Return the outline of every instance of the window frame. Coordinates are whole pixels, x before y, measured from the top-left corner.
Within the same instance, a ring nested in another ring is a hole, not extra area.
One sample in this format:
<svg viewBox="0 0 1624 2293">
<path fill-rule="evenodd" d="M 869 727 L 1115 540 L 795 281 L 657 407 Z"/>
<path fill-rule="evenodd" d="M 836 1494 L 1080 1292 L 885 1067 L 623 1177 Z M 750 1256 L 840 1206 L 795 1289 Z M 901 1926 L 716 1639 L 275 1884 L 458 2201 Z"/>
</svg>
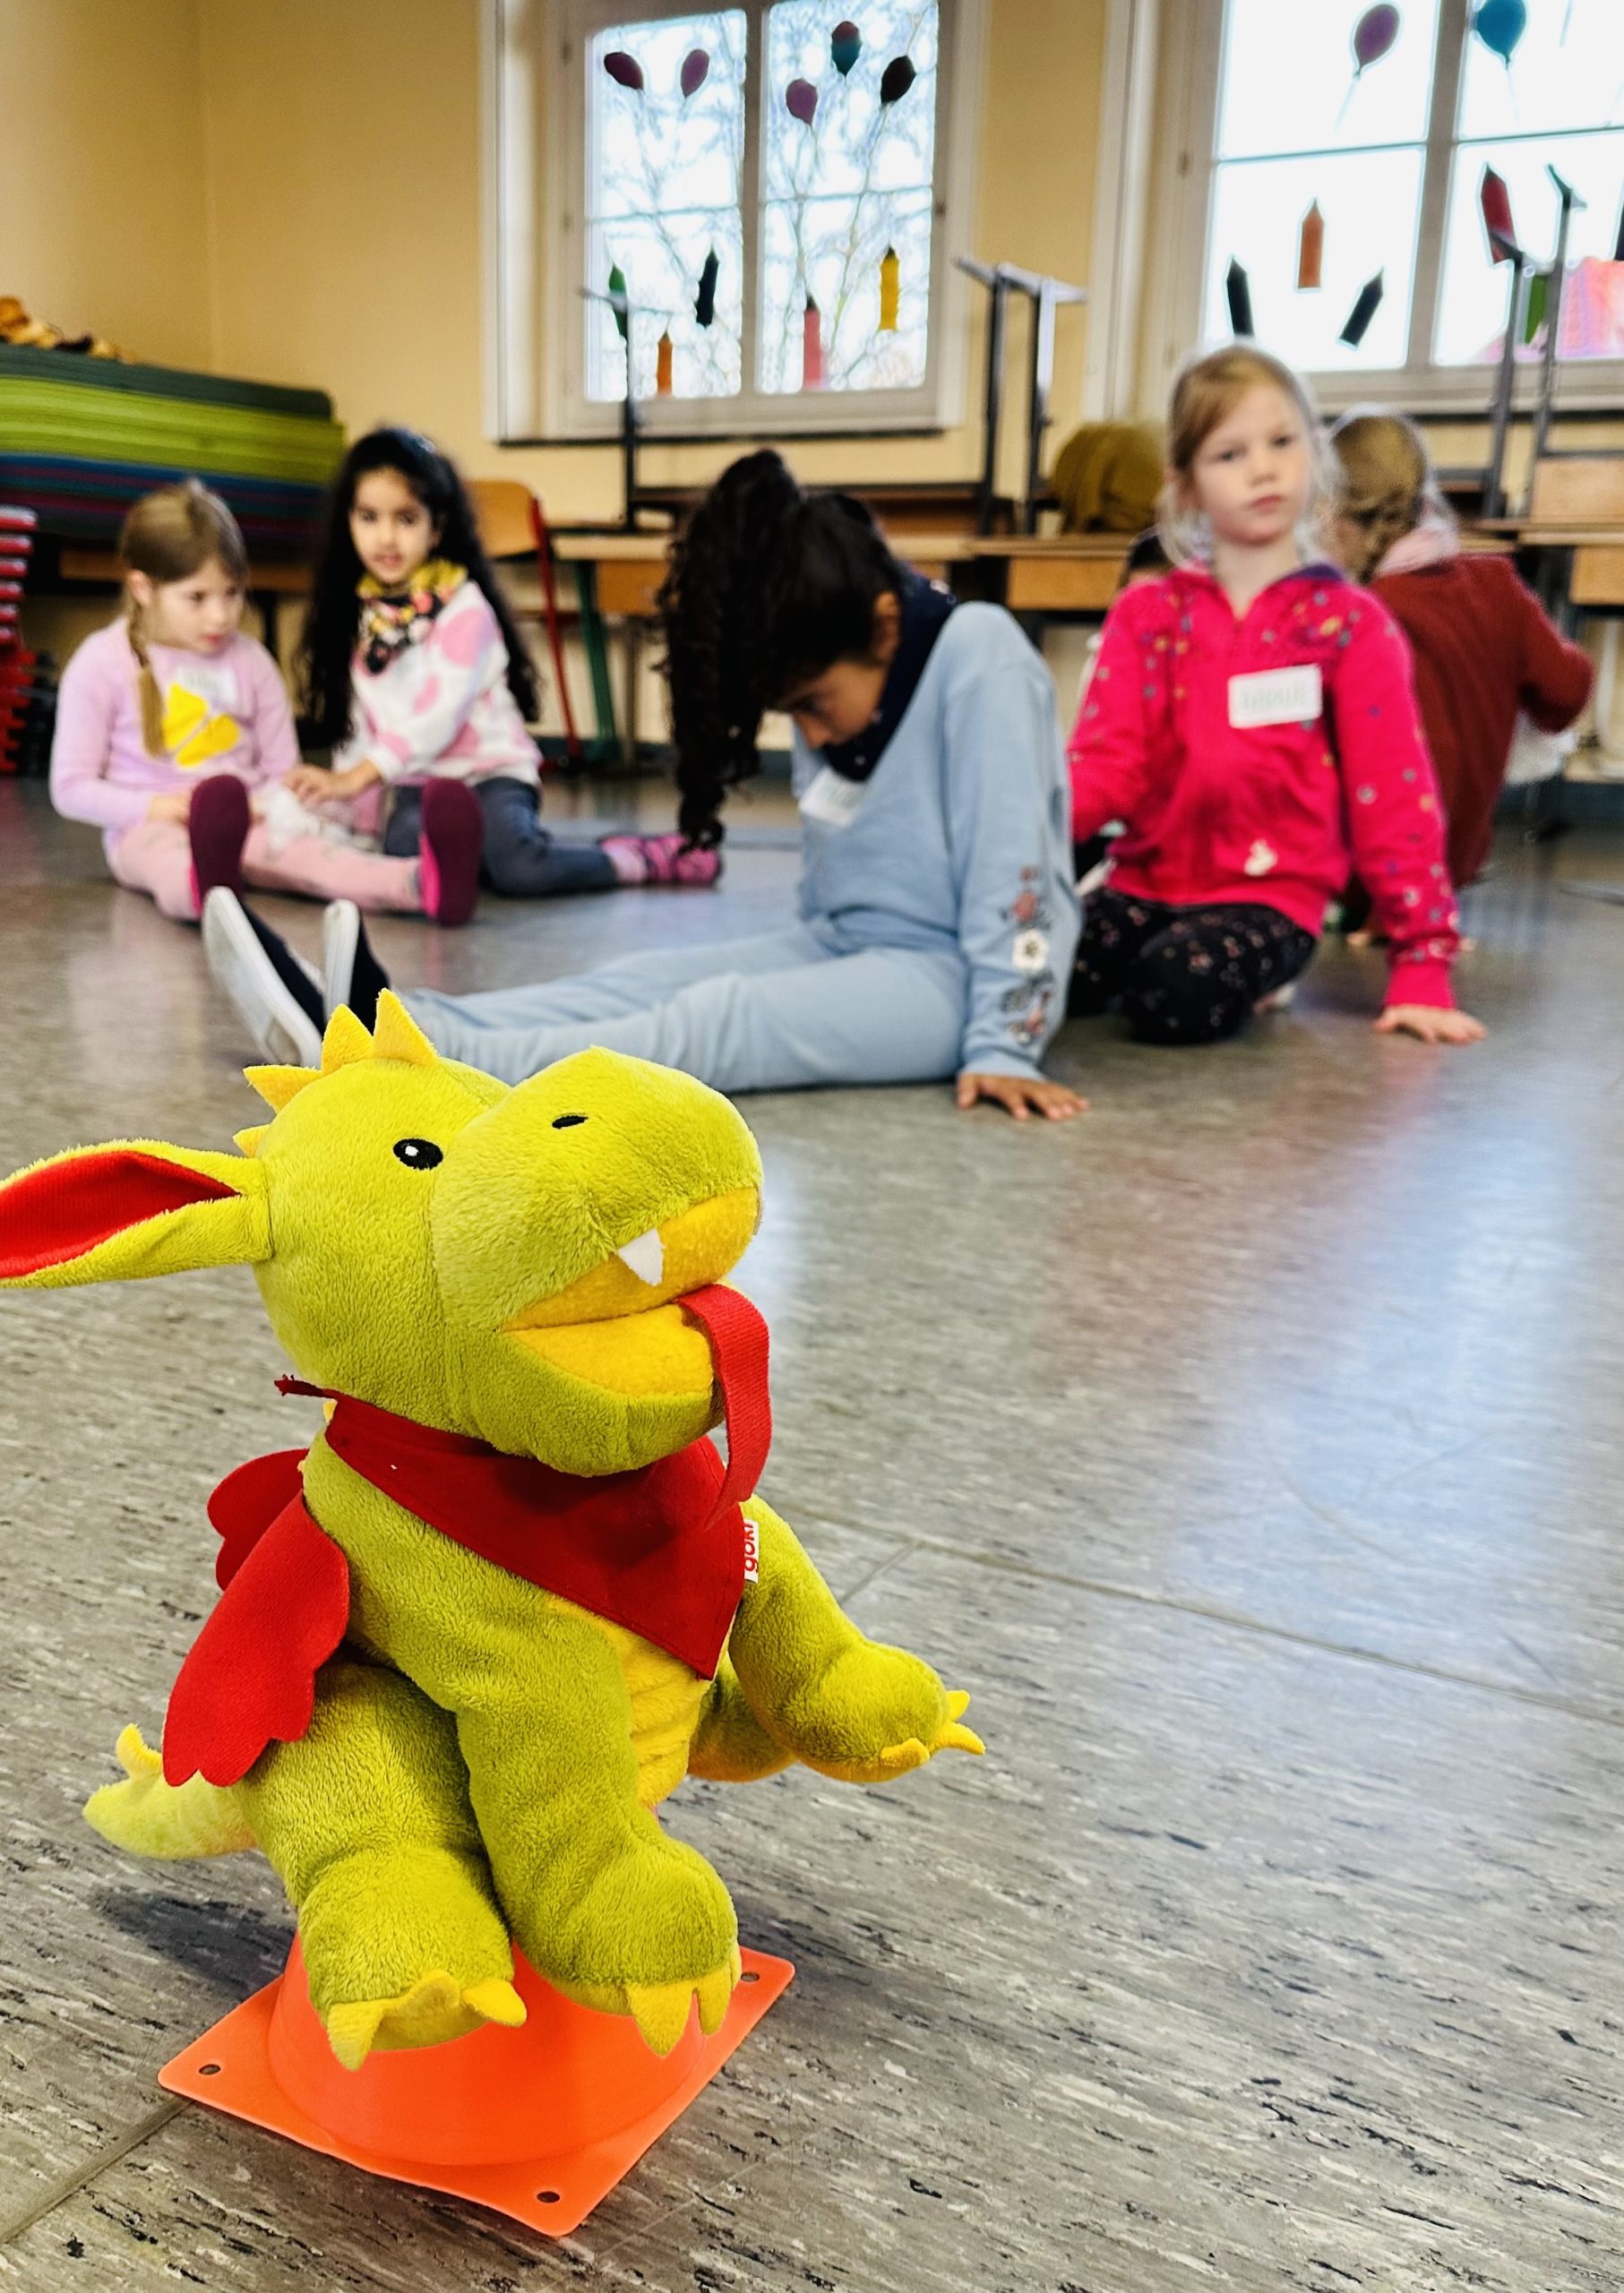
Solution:
<svg viewBox="0 0 1624 2293">
<path fill-rule="evenodd" d="M 1231 0 L 1163 0 L 1165 76 L 1160 93 L 1162 164 L 1158 205 L 1166 222 L 1146 306 L 1142 396 L 1159 401 L 1189 347 L 1202 340 L 1203 291 L 1210 253 L 1217 116 Z M 1443 365 L 1433 361 L 1447 219 L 1456 152 L 1472 0 L 1440 0 L 1425 146 L 1416 257 L 1405 364 L 1397 368 L 1311 370 L 1309 376 L 1321 407 L 1333 413 L 1370 399 L 1396 400 L 1420 416 L 1482 417 L 1492 399 L 1497 369 L 1494 365 Z M 1559 363 L 1558 409 L 1564 414 L 1608 414 L 1624 410 L 1624 358 Z M 1538 396 L 1538 368 L 1518 364 L 1512 402 L 1518 412 L 1532 410 Z"/>
<path fill-rule="evenodd" d="M 486 294 L 495 319 L 487 349 L 486 426 L 500 444 L 603 442 L 620 434 L 623 404 L 586 397 L 585 200 L 589 125 L 585 75 L 590 41 L 606 25 L 699 13 L 706 0 L 486 0 Z M 954 246 L 968 243 L 984 33 L 984 0 L 938 0 L 940 36 L 930 289 L 932 312 L 924 381 L 907 391 L 769 393 L 754 386 L 760 234 L 765 193 L 760 90 L 766 18 L 773 0 L 713 0 L 747 14 L 749 65 L 741 202 L 744 267 L 756 286 L 745 298 L 742 346 L 744 388 L 730 397 L 640 399 L 640 434 L 650 443 L 864 434 L 939 434 L 964 421 L 966 286 L 950 262 Z"/>
</svg>

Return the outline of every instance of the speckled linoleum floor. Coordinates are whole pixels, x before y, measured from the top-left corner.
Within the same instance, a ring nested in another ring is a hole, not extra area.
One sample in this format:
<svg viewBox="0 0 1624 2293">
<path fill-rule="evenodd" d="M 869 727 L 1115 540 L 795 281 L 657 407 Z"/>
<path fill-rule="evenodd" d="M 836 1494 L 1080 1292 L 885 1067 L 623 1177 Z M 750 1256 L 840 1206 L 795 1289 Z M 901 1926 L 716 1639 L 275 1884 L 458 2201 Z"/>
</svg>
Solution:
<svg viewBox="0 0 1624 2293">
<path fill-rule="evenodd" d="M 279 1965 L 290 1922 L 262 1864 L 142 1865 L 118 1858 L 78 1817 L 127 1718 L 151 1729 L 212 1588 L 205 1494 L 241 1458 L 289 1439 L 273 1343 L 240 1273 L 0 1301 L 0 2279 L 38 2293 L 208 2289 L 518 2293 L 550 2287 L 976 2293 L 1418 2292 L 1612 2293 L 1623 2279 L 1624 1550 L 1615 1481 L 1624 1381 L 1624 908 L 1564 894 L 1564 882 L 1624 882 L 1624 843 L 1593 832 L 1535 851 L 1508 837 L 1471 907 L 1466 996 L 1494 1030 L 1481 1051 L 1446 1054 L 1369 1034 L 1379 959 L 1338 951 L 1318 964 L 1293 1010 L 1216 1052 L 1136 1050 L 1105 1023 L 1069 1030 L 1053 1063 L 1094 1097 L 1085 1121 L 1028 1130 L 917 1089 L 753 1101 L 769 1173 L 768 1221 L 743 1275 L 774 1323 L 778 1426 L 771 1488 L 866 1629 L 916 1645 L 973 1693 L 990 1754 L 868 1795 L 798 1772 L 747 1791 L 685 1786 L 673 1818 L 730 1881 L 747 1940 L 796 1959 L 798 1980 L 716 2083 L 576 2237 L 554 2245 L 452 2202 L 368 2178 L 159 2093 L 155 2068 Z M 194 937 L 104 881 L 95 838 L 52 820 L 37 790 L 0 784 L 0 1168 L 96 1136 L 155 1135 L 217 1146 L 253 1119 L 233 1019 L 208 993 Z M 747 807 L 724 889 L 489 909 L 461 936 L 394 923 L 379 934 L 403 980 L 468 987 L 578 967 L 622 947 L 754 931 L 782 913 L 795 870 L 787 813 L 769 793 Z M 276 915 L 314 946 L 314 911 L 278 903 Z"/>
</svg>

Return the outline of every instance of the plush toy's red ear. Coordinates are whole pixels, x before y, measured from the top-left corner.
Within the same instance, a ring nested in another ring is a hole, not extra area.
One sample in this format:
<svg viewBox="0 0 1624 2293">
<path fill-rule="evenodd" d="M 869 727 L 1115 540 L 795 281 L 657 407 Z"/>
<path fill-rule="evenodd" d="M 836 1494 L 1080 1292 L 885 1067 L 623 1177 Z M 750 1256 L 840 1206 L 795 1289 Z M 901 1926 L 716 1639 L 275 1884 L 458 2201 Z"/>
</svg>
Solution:
<svg viewBox="0 0 1624 2293">
<path fill-rule="evenodd" d="M 250 1161 L 143 1142 L 90 1149 L 54 1157 L 0 1185 L 0 1284 L 47 1286 L 152 1275 L 192 1267 L 248 1261 L 270 1256 L 269 1228 L 262 1172 Z"/>
</svg>

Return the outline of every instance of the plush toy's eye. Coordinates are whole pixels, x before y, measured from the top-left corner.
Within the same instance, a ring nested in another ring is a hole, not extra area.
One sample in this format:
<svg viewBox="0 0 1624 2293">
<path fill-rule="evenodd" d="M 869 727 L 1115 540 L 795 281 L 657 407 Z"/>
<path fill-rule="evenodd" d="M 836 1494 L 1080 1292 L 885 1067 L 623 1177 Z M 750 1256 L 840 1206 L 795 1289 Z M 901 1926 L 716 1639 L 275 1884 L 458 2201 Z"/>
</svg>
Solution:
<svg viewBox="0 0 1624 2293">
<path fill-rule="evenodd" d="M 567 1113 L 553 1120 L 552 1127 L 557 1129 L 571 1127 L 583 1123 L 587 1119 L 584 1115 L 577 1113 Z"/>
<path fill-rule="evenodd" d="M 432 1141 L 417 1138 L 409 1138 L 396 1142 L 392 1150 L 396 1157 L 409 1168 L 419 1170 L 432 1169 L 443 1160 L 443 1150 Z"/>
</svg>

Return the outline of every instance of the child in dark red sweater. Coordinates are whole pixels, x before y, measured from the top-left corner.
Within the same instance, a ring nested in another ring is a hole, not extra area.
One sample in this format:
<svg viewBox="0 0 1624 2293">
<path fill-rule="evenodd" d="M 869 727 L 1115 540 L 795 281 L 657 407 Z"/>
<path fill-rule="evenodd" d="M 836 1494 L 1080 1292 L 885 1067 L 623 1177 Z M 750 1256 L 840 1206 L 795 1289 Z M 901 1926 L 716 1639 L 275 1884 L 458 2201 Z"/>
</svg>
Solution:
<svg viewBox="0 0 1624 2293">
<path fill-rule="evenodd" d="M 1190 1044 L 1231 1035 L 1309 964 L 1328 906 L 1356 868 L 1391 947 L 1389 989 L 1377 1028 L 1451 1044 L 1478 1040 L 1482 1025 L 1453 1007 L 1448 975 L 1458 944 L 1437 789 L 1417 717 L 1406 643 L 1384 608 L 1303 545 L 1329 499 L 1306 389 L 1288 367 L 1251 346 L 1239 344 L 1187 365 L 1173 391 L 1163 529 L 1174 571 L 1127 590 L 1113 607 L 1070 745 L 1074 838 L 1083 839 L 1112 818 L 1128 823 L 1086 918 L 1070 1008 L 1078 1013 L 1120 1006 L 1140 1041 Z"/>
<path fill-rule="evenodd" d="M 1334 536 L 1337 556 L 1353 580 L 1368 585 L 1404 630 L 1413 651 L 1418 701 L 1447 818 L 1447 859 L 1452 883 L 1461 888 L 1480 874 L 1491 846 L 1496 802 L 1504 781 L 1519 710 L 1542 732 L 1560 733 L 1579 716 L 1590 694 L 1594 668 L 1585 652 L 1563 640 L 1504 557 L 1462 554 L 1455 522 L 1442 501 L 1424 442 L 1414 425 L 1397 414 L 1366 409 L 1343 417 L 1331 433 L 1343 478 L 1343 498 Z"/>
</svg>

